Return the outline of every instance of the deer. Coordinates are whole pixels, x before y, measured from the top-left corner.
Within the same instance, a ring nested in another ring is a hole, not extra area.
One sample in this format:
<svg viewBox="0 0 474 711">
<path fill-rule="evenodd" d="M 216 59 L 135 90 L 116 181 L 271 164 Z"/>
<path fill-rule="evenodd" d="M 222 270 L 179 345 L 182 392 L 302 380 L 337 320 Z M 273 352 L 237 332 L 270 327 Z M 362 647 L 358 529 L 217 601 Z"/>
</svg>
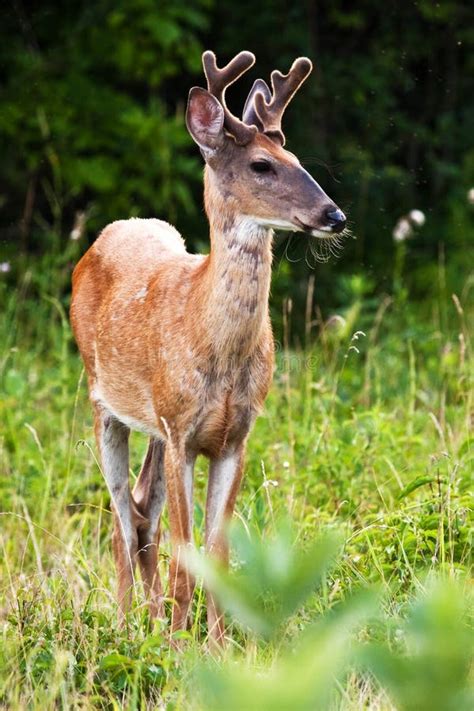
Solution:
<svg viewBox="0 0 474 711">
<path fill-rule="evenodd" d="M 287 230 L 325 239 L 342 234 L 347 218 L 290 151 L 286 151 L 281 122 L 285 109 L 313 68 L 309 58 L 297 58 L 286 75 L 276 70 L 271 73 L 271 89 L 263 79 L 256 79 L 246 100 L 241 120 L 227 108 L 225 91 L 256 63 L 254 54 L 244 50 L 220 69 L 213 52 L 205 51 L 202 58 L 208 88 L 192 87 L 189 93 L 185 123 L 204 160 L 204 205 L 210 228 L 210 254 L 189 254 L 178 231 L 163 220 L 131 218 L 108 224 L 75 267 L 72 280 L 71 324 L 86 371 L 101 467 L 110 495 L 114 522 L 112 545 L 118 583 L 118 610 L 122 619 L 130 608 L 138 563 L 151 618 L 165 618 L 165 599 L 158 566 L 161 516 L 167 502 L 171 551 L 167 597 L 172 599 L 170 634 L 187 627 L 195 581 L 186 562 L 186 552 L 193 539 L 193 474 L 196 457 L 203 454 L 209 461 L 205 516 L 205 550 L 225 567 L 230 553 L 225 527 L 232 516 L 244 470 L 247 437 L 270 389 L 274 366 L 274 343 L 269 313 L 269 298 L 274 230 Z M 129 430 L 137 430 L 149 436 L 149 445 L 133 489 L 129 488 Z M 207 638 L 222 646 L 225 636 L 224 615 L 217 601 L 207 594 Z"/>
</svg>

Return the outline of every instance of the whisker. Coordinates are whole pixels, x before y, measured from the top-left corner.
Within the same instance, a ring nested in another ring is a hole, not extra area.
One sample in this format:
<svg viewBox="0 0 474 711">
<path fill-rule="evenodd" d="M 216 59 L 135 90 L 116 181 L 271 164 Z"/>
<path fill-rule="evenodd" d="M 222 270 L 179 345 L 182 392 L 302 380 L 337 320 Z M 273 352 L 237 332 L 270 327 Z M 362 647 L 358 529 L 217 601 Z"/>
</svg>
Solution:
<svg viewBox="0 0 474 711">
<path fill-rule="evenodd" d="M 309 241 L 309 247 L 312 257 L 319 263 L 327 263 L 333 256 L 336 260 L 340 257 L 344 247 L 345 240 L 353 235 L 347 227 L 342 233 L 333 236 L 323 237 L 313 236 Z"/>
<path fill-rule="evenodd" d="M 290 258 L 288 252 L 289 248 L 294 237 L 296 233 L 292 232 L 289 237 L 285 250 L 285 256 L 290 263 L 296 263 L 300 261 L 300 258 Z"/>
<path fill-rule="evenodd" d="M 356 239 L 350 228 L 346 227 L 340 234 L 330 235 L 323 237 L 312 235 L 307 238 L 307 246 L 304 255 L 305 263 L 313 270 L 317 263 L 327 263 L 332 258 L 339 259 L 344 249 L 345 243 L 349 238 Z M 283 255 L 279 267 L 280 268 L 282 259 L 286 259 L 291 263 L 297 263 L 301 258 L 291 258 L 289 255 L 292 239 L 295 233 L 291 233 L 286 241 Z"/>
<path fill-rule="evenodd" d="M 308 258 L 308 251 L 311 252 L 311 249 L 310 244 L 308 241 L 305 252 L 305 262 L 307 266 L 311 269 L 314 269 L 314 265 L 312 264 Z"/>
</svg>

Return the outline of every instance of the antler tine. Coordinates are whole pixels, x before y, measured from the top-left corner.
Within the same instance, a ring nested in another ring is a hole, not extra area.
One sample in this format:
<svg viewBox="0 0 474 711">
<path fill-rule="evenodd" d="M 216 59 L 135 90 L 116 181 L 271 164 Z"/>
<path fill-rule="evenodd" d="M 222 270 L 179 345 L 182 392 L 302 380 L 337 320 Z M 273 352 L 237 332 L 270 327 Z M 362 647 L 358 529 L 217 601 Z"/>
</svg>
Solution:
<svg viewBox="0 0 474 711">
<path fill-rule="evenodd" d="M 268 103 L 262 93 L 255 94 L 255 106 L 258 116 L 264 127 L 264 133 L 276 138 L 284 145 L 285 143 L 285 138 L 281 128 L 281 122 L 284 111 L 296 92 L 312 70 L 312 63 L 308 58 L 300 57 L 293 64 L 288 73 L 284 75 L 278 70 L 273 71 L 271 75 L 271 80 L 273 95 L 271 99 Z"/>
<path fill-rule="evenodd" d="M 226 129 L 234 138 L 239 145 L 244 145 L 250 142 L 250 141 L 257 131 L 256 126 L 249 126 L 233 115 L 227 107 L 225 101 L 225 89 L 233 83 L 255 63 L 255 57 L 252 52 L 242 51 L 237 55 L 225 66 L 221 68 L 217 67 L 216 56 L 212 51 L 205 51 L 202 57 L 203 66 L 208 85 L 208 90 L 212 95 L 216 97 L 223 107 L 225 116 L 224 124 Z"/>
</svg>

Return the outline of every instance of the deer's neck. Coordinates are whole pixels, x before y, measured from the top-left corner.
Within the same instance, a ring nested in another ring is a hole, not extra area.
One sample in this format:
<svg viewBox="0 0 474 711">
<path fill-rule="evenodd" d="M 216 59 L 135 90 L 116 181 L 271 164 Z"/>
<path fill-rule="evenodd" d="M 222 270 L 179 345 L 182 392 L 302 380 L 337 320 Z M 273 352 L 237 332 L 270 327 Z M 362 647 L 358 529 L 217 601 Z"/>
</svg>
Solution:
<svg viewBox="0 0 474 711">
<path fill-rule="evenodd" d="M 223 213 L 211 221 L 211 250 L 203 277 L 203 336 L 207 341 L 206 348 L 223 363 L 246 358 L 258 344 L 268 326 L 268 305 L 271 275 L 272 249 L 272 231 L 258 225 L 250 218 L 232 217 Z"/>
</svg>

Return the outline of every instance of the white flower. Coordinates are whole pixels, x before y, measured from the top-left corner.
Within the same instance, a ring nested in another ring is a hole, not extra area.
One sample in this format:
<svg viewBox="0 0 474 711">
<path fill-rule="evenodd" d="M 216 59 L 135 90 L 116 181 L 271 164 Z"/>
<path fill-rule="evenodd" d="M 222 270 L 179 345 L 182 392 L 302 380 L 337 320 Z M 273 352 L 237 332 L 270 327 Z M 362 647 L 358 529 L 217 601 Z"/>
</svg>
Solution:
<svg viewBox="0 0 474 711">
<path fill-rule="evenodd" d="M 404 216 L 398 220 L 393 231 L 393 238 L 395 242 L 402 242 L 409 238 L 412 232 L 411 226 L 408 220 Z"/>
<path fill-rule="evenodd" d="M 414 209 L 409 212 L 408 218 L 412 224 L 419 227 L 423 226 L 426 220 L 425 215 L 422 211 L 417 209 Z"/>
<path fill-rule="evenodd" d="M 70 240 L 76 241 L 80 239 L 84 231 L 87 216 L 85 211 L 77 211 L 75 217 L 75 222 L 72 230 L 70 234 Z"/>
<path fill-rule="evenodd" d="M 346 324 L 346 320 L 341 315 L 337 314 L 333 314 L 327 321 L 325 325 L 327 328 L 340 329 L 344 328 Z"/>
<path fill-rule="evenodd" d="M 269 488 L 270 486 L 275 487 L 279 486 L 278 485 L 278 481 L 270 479 L 266 480 L 262 483 L 263 488 Z"/>
<path fill-rule="evenodd" d="M 9 262 L 4 262 L 0 263 L 0 272 L 3 273 L 7 273 L 11 271 L 11 266 Z"/>
<path fill-rule="evenodd" d="M 468 191 L 467 196 L 468 202 L 472 205 L 474 205 L 474 188 L 472 188 Z"/>
</svg>

